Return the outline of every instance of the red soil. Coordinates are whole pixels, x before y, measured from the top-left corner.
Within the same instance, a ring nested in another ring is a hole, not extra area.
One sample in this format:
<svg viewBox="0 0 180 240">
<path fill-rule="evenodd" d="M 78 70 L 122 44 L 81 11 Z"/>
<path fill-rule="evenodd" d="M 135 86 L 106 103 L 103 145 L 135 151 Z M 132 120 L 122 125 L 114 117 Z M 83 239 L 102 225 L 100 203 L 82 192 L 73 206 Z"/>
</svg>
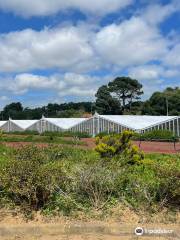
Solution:
<svg viewBox="0 0 180 240">
<path fill-rule="evenodd" d="M 142 150 L 145 152 L 150 153 L 180 153 L 180 142 L 175 144 L 175 149 L 174 147 L 174 143 L 168 142 L 150 142 L 144 141 L 140 143 L 139 141 L 134 141 L 133 143 L 138 146 Z M 95 147 L 95 143 L 94 139 L 90 138 L 89 138 L 82 140 L 87 143 L 88 148 L 93 148 Z"/>
<path fill-rule="evenodd" d="M 175 150 L 174 147 L 174 143 L 162 142 L 148 142 L 142 141 L 141 144 L 137 141 L 134 141 L 134 145 L 135 144 L 140 147 L 141 150 L 147 153 L 168 153 L 166 154 L 173 153 L 180 153 L 180 142 L 175 144 Z M 74 146 L 75 147 L 89 149 L 93 149 L 95 146 L 95 140 L 91 138 L 86 138 L 84 139 L 80 139 L 87 145 L 85 146 L 80 146 L 82 145 Z M 2 143 L 5 144 L 7 146 L 17 148 L 28 145 L 29 145 L 33 144 L 29 142 L 5 142 L 7 143 Z M 46 143 L 37 143 L 34 145 L 41 147 L 46 147 L 49 145 Z"/>
</svg>

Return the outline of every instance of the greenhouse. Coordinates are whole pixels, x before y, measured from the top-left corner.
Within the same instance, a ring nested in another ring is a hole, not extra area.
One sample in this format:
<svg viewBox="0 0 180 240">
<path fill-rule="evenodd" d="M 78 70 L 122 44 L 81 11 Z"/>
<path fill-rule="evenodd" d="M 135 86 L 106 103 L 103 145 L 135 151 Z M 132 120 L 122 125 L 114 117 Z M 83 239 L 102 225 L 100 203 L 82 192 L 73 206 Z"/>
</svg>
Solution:
<svg viewBox="0 0 180 240">
<path fill-rule="evenodd" d="M 9 119 L 8 124 L 8 130 L 6 131 L 11 132 L 15 132 L 30 131 L 38 131 L 38 126 L 36 124 L 40 121 L 36 120 L 15 120 Z"/>
<path fill-rule="evenodd" d="M 0 121 L 0 130 L 7 132 L 8 132 L 8 121 Z"/>
<path fill-rule="evenodd" d="M 41 124 L 41 128 L 40 132 L 57 132 L 70 131 L 70 130 L 72 127 L 81 123 L 86 120 L 84 119 L 86 118 L 48 118 L 42 117 L 41 121 L 40 119 Z"/>
<path fill-rule="evenodd" d="M 0 129 L 5 132 L 28 131 L 36 131 L 40 133 L 45 132 L 61 132 L 65 131 L 78 132 L 85 132 L 92 136 L 96 135 L 103 132 L 110 133 L 120 133 L 125 130 L 131 130 L 139 133 L 143 133 L 148 131 L 157 130 L 167 130 L 172 131 L 175 135 L 180 136 L 180 116 L 157 116 L 119 115 L 100 115 L 96 113 L 95 115 L 89 118 L 46 118 L 44 117 L 40 120 L 14 120 L 10 119 L 7 121 L 0 121 Z"/>
<path fill-rule="evenodd" d="M 86 132 L 94 136 L 102 132 L 112 133 L 113 132 L 120 133 L 125 130 L 131 130 L 136 132 L 143 133 L 147 131 L 151 131 L 157 129 L 165 130 L 169 130 L 173 132 L 175 135 L 180 136 L 180 117 L 176 116 L 149 116 L 127 115 L 100 115 L 96 114 L 91 118 L 86 120 L 75 126 L 70 129 L 72 131 Z"/>
</svg>

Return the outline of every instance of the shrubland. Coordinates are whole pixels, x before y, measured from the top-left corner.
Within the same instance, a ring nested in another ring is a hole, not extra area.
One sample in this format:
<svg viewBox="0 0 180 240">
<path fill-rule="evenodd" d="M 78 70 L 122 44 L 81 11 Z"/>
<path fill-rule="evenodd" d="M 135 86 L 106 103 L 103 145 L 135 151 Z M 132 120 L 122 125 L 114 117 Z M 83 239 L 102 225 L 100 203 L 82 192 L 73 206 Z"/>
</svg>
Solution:
<svg viewBox="0 0 180 240">
<path fill-rule="evenodd" d="M 126 131 L 121 135 L 112 135 L 103 137 L 97 139 L 97 145 L 95 150 L 88 150 L 66 147 L 49 146 L 48 148 L 40 148 L 33 146 L 28 146 L 15 150 L 1 146 L 0 151 L 1 155 L 0 160 L 0 208 L 18 208 L 25 212 L 40 211 L 45 214 L 72 216 L 76 216 L 81 213 L 89 216 L 94 211 L 99 212 L 105 215 L 111 215 L 112 211 L 115 207 L 125 205 L 137 212 L 141 211 L 145 211 L 149 213 L 158 212 L 164 208 L 175 211 L 179 211 L 180 201 L 180 155 L 146 154 L 145 156 L 138 148 L 134 147 L 131 141 L 134 133 Z"/>
</svg>

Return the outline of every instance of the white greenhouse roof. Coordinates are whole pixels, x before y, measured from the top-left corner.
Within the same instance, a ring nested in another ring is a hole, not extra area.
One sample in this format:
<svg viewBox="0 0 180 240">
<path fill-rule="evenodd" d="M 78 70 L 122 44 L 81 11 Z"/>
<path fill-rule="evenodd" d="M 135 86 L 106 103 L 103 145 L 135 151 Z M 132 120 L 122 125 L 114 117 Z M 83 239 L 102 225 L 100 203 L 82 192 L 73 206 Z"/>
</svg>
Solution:
<svg viewBox="0 0 180 240">
<path fill-rule="evenodd" d="M 0 121 L 0 127 L 1 127 L 8 121 Z"/>
<path fill-rule="evenodd" d="M 39 121 L 40 120 L 13 120 L 11 119 L 10 121 L 15 124 L 21 128 L 25 130 L 26 129 L 28 128 Z"/>
<path fill-rule="evenodd" d="M 123 126 L 136 130 L 139 130 L 151 127 L 173 119 L 178 118 L 177 116 L 150 116 L 146 115 L 142 116 L 138 115 L 99 115 L 99 117 L 101 117 L 110 121 L 112 121 Z"/>
<path fill-rule="evenodd" d="M 86 118 L 45 118 L 43 119 L 61 128 L 66 130 L 71 128 L 84 121 L 88 119 Z"/>
</svg>

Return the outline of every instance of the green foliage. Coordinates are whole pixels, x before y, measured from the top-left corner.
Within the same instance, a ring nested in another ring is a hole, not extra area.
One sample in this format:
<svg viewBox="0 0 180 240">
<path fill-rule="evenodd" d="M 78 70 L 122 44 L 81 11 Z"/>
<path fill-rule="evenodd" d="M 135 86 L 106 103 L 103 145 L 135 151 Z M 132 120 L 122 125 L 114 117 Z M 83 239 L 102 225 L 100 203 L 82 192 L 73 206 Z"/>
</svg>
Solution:
<svg viewBox="0 0 180 240">
<path fill-rule="evenodd" d="M 142 89 L 142 85 L 136 80 L 129 77 L 117 77 L 117 78 L 110 82 L 109 82 L 108 86 L 104 85 L 99 88 L 95 96 L 96 96 L 96 110 L 101 114 L 121 114 L 125 112 L 125 110 L 131 110 L 132 104 L 133 104 L 133 100 L 138 100 L 143 93 Z"/>
<path fill-rule="evenodd" d="M 157 204 L 159 208 L 164 207 L 180 206 L 180 164 L 179 159 L 180 161 L 180 156 L 164 156 L 166 157 L 161 156 L 158 160 L 155 155 L 150 159 L 145 159 L 141 165 L 137 165 L 131 169 L 126 170 L 125 175 L 119 177 L 119 181 L 117 181 L 117 187 L 120 188 L 124 185 L 125 186 L 125 190 L 123 194 L 126 200 L 136 208 L 141 208 L 143 207 L 147 209 L 153 209 Z"/>
<path fill-rule="evenodd" d="M 8 207 L 10 203 L 14 210 L 16 206 L 25 211 L 40 210 L 47 214 L 63 215 L 67 216 L 71 215 L 75 216 L 79 212 L 87 214 L 93 210 L 106 212 L 116 205 L 125 203 L 131 206 L 137 211 L 145 210 L 148 212 L 159 211 L 164 207 L 178 209 L 180 202 L 180 155 L 147 154 L 140 162 L 133 160 L 134 154 L 132 155 L 125 151 L 103 157 L 95 151 L 66 147 L 51 146 L 47 148 L 38 148 L 31 146 L 16 150 L 13 150 L 0 145 L 0 207 Z M 121 138 L 123 138 L 124 146 L 128 146 L 132 150 L 129 144 L 129 138 L 133 135 L 128 132 L 122 136 L 111 136 L 108 141 L 114 142 L 112 146 Z M 117 150 L 119 147 L 119 143 L 116 144 Z M 133 165 L 128 163 L 133 161 Z"/>
<path fill-rule="evenodd" d="M 88 133 L 84 132 L 71 132 L 67 131 L 63 132 L 49 132 L 47 131 L 43 133 L 40 135 L 45 136 L 50 136 L 65 137 L 74 137 L 85 138 L 89 138 L 90 136 Z"/>
<path fill-rule="evenodd" d="M 98 90 L 95 96 L 96 97 L 96 101 L 95 105 L 96 107 L 96 111 L 100 114 L 118 114 L 122 113 L 121 108 L 121 106 L 117 99 L 111 96 L 108 86 L 104 85 L 103 84 Z"/>
<path fill-rule="evenodd" d="M 101 132 L 97 134 L 96 137 L 96 138 L 100 137 L 98 138 L 102 139 L 102 137 L 104 137 L 108 135 L 108 132 Z"/>
<path fill-rule="evenodd" d="M 24 131 L 15 131 L 14 130 L 13 135 L 38 135 L 40 134 L 36 131 L 31 131 L 28 130 Z M 10 133 L 6 132 L 6 135 L 9 135 L 7 134 L 12 135 L 12 132 L 8 132 Z"/>
<path fill-rule="evenodd" d="M 166 115 L 167 113 L 167 106 L 168 108 L 169 115 L 177 115 L 177 117 L 180 113 L 180 88 L 178 87 L 175 88 L 168 88 L 166 89 L 162 92 L 157 92 L 153 93 L 149 100 L 145 102 L 143 107 L 142 110 L 142 114 L 157 115 Z M 167 105 L 168 103 L 168 107 Z"/>
<path fill-rule="evenodd" d="M 85 102 L 73 103 L 73 102 L 58 104 L 57 103 L 53 104 L 50 103 L 46 106 L 34 108 L 33 109 L 27 108 L 23 108 L 22 104 L 18 102 L 19 103 L 12 103 L 8 105 L 6 105 L 0 115 L 1 116 L 1 120 L 8 120 L 10 116 L 13 119 L 23 119 L 21 120 L 28 119 L 39 119 L 43 116 L 42 115 L 54 118 L 55 117 L 81 117 L 86 113 L 90 113 L 95 110 L 91 102 Z"/>
<path fill-rule="evenodd" d="M 96 138 L 96 143 L 97 145 L 95 149 L 101 156 L 103 158 L 109 157 L 107 158 L 117 157 L 120 155 L 124 155 L 128 160 L 131 163 L 137 162 L 142 160 L 143 158 L 143 153 L 139 150 L 137 146 L 132 145 L 132 144 L 131 140 L 134 134 L 133 132 L 129 131 L 125 131 L 121 134 L 118 134 L 108 135 L 101 138 L 99 137 Z"/>
<path fill-rule="evenodd" d="M 132 79 L 129 77 L 118 77 L 108 84 L 109 90 L 113 96 L 115 96 L 122 105 L 123 111 L 126 109 L 126 104 L 128 104 L 130 108 L 134 99 L 136 100 L 140 99 L 140 95 L 144 94 L 143 93 L 142 88 L 143 87 L 136 79 Z"/>
<path fill-rule="evenodd" d="M 28 146 L 18 150 L 14 152 L 14 158 L 12 155 L 0 173 L 1 185 L 8 195 L 13 199 L 16 204 L 24 205 L 36 210 L 44 206 L 49 199 L 52 192 L 54 192 L 56 188 L 63 188 L 65 184 L 68 180 L 67 174 L 63 167 L 63 163 L 54 161 L 48 158 L 43 149 L 39 149 L 33 146 Z"/>
<path fill-rule="evenodd" d="M 47 136 L 41 135 L 36 135 L 31 134 L 27 135 L 21 134 L 3 134 L 1 138 L 0 137 L 0 142 L 24 142 L 41 143 L 48 143 L 57 144 L 74 145 L 84 145 L 86 144 L 78 139 L 77 140 L 73 137 L 66 138 L 56 135 L 56 132 L 55 134 L 51 133 L 52 134 L 47 134 Z"/>
<path fill-rule="evenodd" d="M 77 192 L 78 196 L 81 196 L 81 203 L 85 202 L 89 202 L 90 206 L 96 209 L 96 210 L 101 209 L 103 208 L 105 204 L 109 201 L 112 196 L 115 183 L 115 177 L 117 174 L 116 172 L 112 172 L 108 164 L 106 166 L 102 160 L 101 161 L 94 163 L 89 166 L 86 166 L 81 170 L 77 172 Z"/>
<path fill-rule="evenodd" d="M 179 139 L 174 136 L 173 132 L 172 132 L 168 130 L 153 130 L 151 131 L 146 132 L 142 134 L 140 134 L 136 133 L 134 137 L 135 140 L 140 140 L 151 141 L 155 140 L 164 141 L 176 141 Z"/>
</svg>

